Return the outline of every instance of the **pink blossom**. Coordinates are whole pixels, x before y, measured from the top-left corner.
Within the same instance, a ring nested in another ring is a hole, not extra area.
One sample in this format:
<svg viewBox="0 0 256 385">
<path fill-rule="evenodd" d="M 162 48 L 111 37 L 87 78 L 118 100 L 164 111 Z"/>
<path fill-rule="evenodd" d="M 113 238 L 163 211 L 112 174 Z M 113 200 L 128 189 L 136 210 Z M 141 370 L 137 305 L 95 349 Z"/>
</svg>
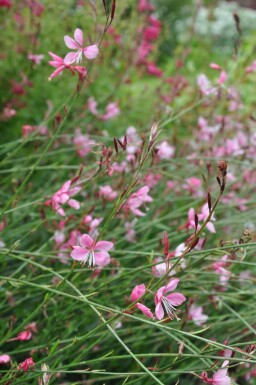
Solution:
<svg viewBox="0 0 256 385">
<path fill-rule="evenodd" d="M 209 80 L 206 76 L 207 75 L 202 74 L 200 75 L 199 75 L 197 79 L 197 83 L 199 87 L 200 91 L 202 94 L 202 95 L 206 96 L 208 95 L 216 92 L 216 89 L 214 88 L 212 88 L 212 86 Z"/>
<path fill-rule="evenodd" d="M 72 66 L 68 64 L 64 63 L 64 59 L 55 54 L 51 52 L 49 52 L 49 55 L 54 59 L 51 61 L 49 61 L 49 64 L 55 68 L 57 69 L 49 76 L 49 80 L 50 80 L 59 75 L 61 75 L 64 69 L 67 69 L 72 72 L 73 75 L 75 71 L 76 72 L 80 75 L 78 76 L 85 77 L 87 73 L 87 72 L 85 68 L 80 66 Z"/>
<path fill-rule="evenodd" d="M 0 0 L 0 7 L 2 7 L 11 8 L 12 6 L 12 4 L 10 0 Z"/>
<path fill-rule="evenodd" d="M 161 320 L 164 316 L 164 312 L 166 312 L 168 316 L 172 319 L 177 317 L 175 313 L 176 309 L 175 306 L 178 306 L 182 304 L 186 299 L 186 298 L 183 294 L 175 292 L 170 294 L 166 294 L 168 293 L 176 288 L 179 282 L 179 278 L 173 278 L 167 285 L 160 288 L 155 295 L 154 299 L 156 307 L 155 312 L 157 319 Z"/>
<path fill-rule="evenodd" d="M 139 12 L 154 11 L 155 9 L 155 7 L 147 0 L 139 0 L 138 7 Z"/>
<path fill-rule="evenodd" d="M 104 219 L 102 218 L 94 218 L 90 215 L 86 215 L 83 220 L 83 223 L 88 225 L 89 226 L 89 230 L 88 231 L 89 235 L 93 237 L 97 237 L 98 235 L 98 227 L 102 221 Z"/>
<path fill-rule="evenodd" d="M 145 284 L 140 284 L 142 285 L 138 285 L 133 288 L 135 289 L 133 289 L 130 297 L 132 302 L 136 301 L 145 294 L 146 290 Z"/>
<path fill-rule="evenodd" d="M 150 62 L 148 63 L 147 64 L 147 70 L 148 74 L 153 75 L 158 77 L 162 77 L 163 73 L 161 69 L 158 68 L 155 64 L 156 63 Z"/>
<path fill-rule="evenodd" d="M 125 228 L 126 232 L 125 237 L 128 242 L 134 243 L 136 238 L 136 232 L 134 228 L 137 221 L 137 219 L 135 219 L 131 222 L 125 222 Z"/>
<path fill-rule="evenodd" d="M 246 73 L 250 73 L 256 71 L 256 61 L 254 61 L 250 67 L 249 65 L 246 69 Z"/>
<path fill-rule="evenodd" d="M 231 385 L 231 380 L 229 376 L 227 374 L 228 369 L 227 368 L 229 361 L 227 360 L 225 360 L 222 365 L 221 369 L 217 370 L 217 371 L 213 376 L 213 378 L 209 378 L 206 372 L 204 372 L 201 374 L 201 378 L 205 383 L 215 385 Z"/>
<path fill-rule="evenodd" d="M 116 191 L 114 191 L 110 185 L 104 185 L 106 186 L 101 186 L 99 190 L 99 196 L 106 201 L 113 201 L 117 196 L 118 195 Z"/>
<path fill-rule="evenodd" d="M 152 25 L 147 27 L 146 28 L 143 32 L 143 38 L 148 41 L 153 41 L 157 39 L 159 35 L 161 30 L 159 30 L 161 29 L 157 26 Z"/>
<path fill-rule="evenodd" d="M 158 145 L 157 148 L 157 156 L 161 159 L 169 159 L 173 158 L 175 151 L 175 147 L 169 145 L 167 141 L 164 141 Z"/>
<path fill-rule="evenodd" d="M 80 238 L 80 246 L 74 246 L 70 256 L 75 260 L 80 261 L 83 265 L 88 262 L 89 267 L 96 265 L 101 266 L 105 266 L 110 263 L 110 256 L 108 251 L 113 248 L 113 243 L 108 241 L 96 241 L 91 238 L 88 234 L 83 234 Z"/>
<path fill-rule="evenodd" d="M 55 193 L 51 199 L 45 202 L 46 205 L 51 205 L 53 210 L 57 212 L 60 216 L 65 216 L 65 212 L 61 206 L 62 205 L 66 203 L 71 207 L 78 209 L 80 208 L 80 204 L 77 200 L 73 199 L 69 199 L 78 193 L 81 189 L 80 187 L 75 187 L 71 188 L 72 182 L 72 180 L 68 180 L 68 181 L 64 183 L 62 187 Z"/>
<path fill-rule="evenodd" d="M 91 96 L 88 100 L 88 108 L 93 115 L 98 115 L 99 113 L 97 109 L 97 104 L 96 100 L 92 97 Z"/>
<path fill-rule="evenodd" d="M 37 65 L 41 63 L 41 62 L 44 57 L 44 55 L 42 54 L 37 55 L 33 54 L 28 54 L 28 59 L 32 61 L 33 63 Z"/>
<path fill-rule="evenodd" d="M 84 46 L 84 42 L 83 33 L 81 29 L 77 28 L 74 33 L 74 39 L 73 39 L 67 35 L 64 38 L 65 43 L 68 48 L 78 50 L 75 52 L 71 52 L 66 55 L 64 59 L 64 64 L 69 65 L 75 62 L 78 63 L 82 60 L 82 54 L 85 54 L 84 55 L 87 59 L 92 60 L 96 58 L 99 52 L 97 45 L 93 45 L 85 47 Z"/>
<path fill-rule="evenodd" d="M 197 306 L 194 304 L 192 304 L 189 309 L 188 314 L 188 318 L 194 321 L 194 322 L 197 326 L 201 326 L 203 324 L 208 320 L 208 316 L 204 314 L 203 313 L 203 307 L 201 306 Z"/>
<path fill-rule="evenodd" d="M 228 76 L 226 72 L 225 71 L 221 71 L 218 81 L 219 86 L 220 85 L 224 83 L 228 78 Z"/>
<path fill-rule="evenodd" d="M 149 308 L 144 305 L 140 303 L 138 303 L 134 306 L 136 307 L 146 316 L 149 318 L 153 318 L 153 314 Z"/>
<path fill-rule="evenodd" d="M 82 134 L 80 129 L 78 129 L 75 131 L 75 135 L 73 141 L 75 145 L 76 149 L 77 152 L 80 157 L 84 157 L 85 156 L 89 153 L 91 152 L 91 148 L 94 144 L 95 146 L 95 141 L 93 140 L 87 135 Z"/>
<path fill-rule="evenodd" d="M 198 216 L 199 221 L 205 221 L 209 215 L 209 210 L 208 203 L 205 203 L 202 207 L 201 212 Z M 216 220 L 215 219 L 215 218 L 212 214 L 211 221 L 206 224 L 206 228 L 212 233 L 214 233 L 216 232 L 214 224 L 211 222 Z"/>
<path fill-rule="evenodd" d="M 147 186 L 143 186 L 145 187 L 140 188 L 137 192 L 132 194 L 124 206 L 125 209 L 128 209 L 136 215 L 139 216 L 143 216 L 145 215 L 141 210 L 140 212 L 139 207 L 143 204 L 147 202 L 151 202 L 154 200 L 148 195 L 149 189 L 149 187 Z"/>
<path fill-rule="evenodd" d="M 152 273 L 155 277 L 159 277 L 158 278 L 163 276 L 167 273 L 167 269 L 171 269 L 169 268 L 173 265 L 169 264 L 167 266 L 167 263 L 160 257 L 159 257 L 154 260 L 153 259 L 154 266 L 152 266 Z M 172 276 L 176 274 L 175 270 L 173 268 L 168 275 L 168 276 Z"/>
<path fill-rule="evenodd" d="M 27 371 L 28 371 L 30 367 L 34 366 L 35 364 L 33 360 L 34 359 L 30 357 L 30 358 L 25 359 L 23 362 L 18 365 L 18 369 L 21 369 L 26 372 Z"/>
<path fill-rule="evenodd" d="M 9 355 L 5 354 L 1 355 L 0 356 L 0 364 L 6 364 L 10 362 L 11 361 L 11 357 Z"/>
<path fill-rule="evenodd" d="M 110 103 L 107 105 L 105 114 L 101 115 L 100 118 L 101 120 L 105 121 L 113 118 L 119 115 L 120 114 L 120 110 L 117 103 L 113 102 L 114 103 Z"/>
<path fill-rule="evenodd" d="M 32 336 L 32 334 L 30 330 L 26 330 L 21 332 L 17 335 L 17 337 L 12 338 L 8 340 L 8 342 L 15 341 L 23 341 L 30 340 Z"/>
<path fill-rule="evenodd" d="M 227 265 L 226 259 L 227 260 L 229 256 L 228 255 L 224 255 L 221 259 L 220 261 L 213 263 L 212 267 L 215 272 L 220 275 L 220 282 L 222 285 L 226 285 L 230 277 L 231 274 L 232 273 L 223 267 Z"/>
</svg>

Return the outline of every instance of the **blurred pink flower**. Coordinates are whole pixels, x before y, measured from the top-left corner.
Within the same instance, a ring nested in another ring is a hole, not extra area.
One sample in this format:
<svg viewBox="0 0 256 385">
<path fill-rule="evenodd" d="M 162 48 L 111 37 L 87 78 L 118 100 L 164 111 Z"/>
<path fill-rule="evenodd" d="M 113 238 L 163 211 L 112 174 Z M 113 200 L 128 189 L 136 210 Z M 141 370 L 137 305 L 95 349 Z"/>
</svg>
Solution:
<svg viewBox="0 0 256 385">
<path fill-rule="evenodd" d="M 23 341 L 30 340 L 32 336 L 32 335 L 31 331 L 27 330 L 20 332 L 17 336 L 17 337 L 12 338 L 8 340 L 8 342 L 15 341 Z"/>
<path fill-rule="evenodd" d="M 82 60 L 82 55 L 83 53 L 86 58 L 91 60 L 96 58 L 99 52 L 97 45 L 93 45 L 85 47 L 84 48 L 84 44 L 83 33 L 81 29 L 77 28 L 74 33 L 74 39 L 73 39 L 67 35 L 64 38 L 65 43 L 68 48 L 77 50 L 77 52 L 71 52 L 66 55 L 64 59 L 64 64 L 69 65 L 75 62 L 78 63 Z"/>
<path fill-rule="evenodd" d="M 146 290 L 145 284 L 140 284 L 142 285 L 138 285 L 133 288 L 135 289 L 133 289 L 130 297 L 132 302 L 136 301 L 145 294 Z"/>
<path fill-rule="evenodd" d="M 147 65 L 147 70 L 148 74 L 153 75 L 158 77 L 162 77 L 163 73 L 163 71 L 156 66 L 155 63 L 151 62 L 148 62 Z"/>
<path fill-rule="evenodd" d="M 105 266 L 110 263 L 110 256 L 108 251 L 113 248 L 113 243 L 108 241 L 99 241 L 97 242 L 91 238 L 88 234 L 83 234 L 80 239 L 80 246 L 73 246 L 73 250 L 71 253 L 71 257 L 75 260 L 80 261 L 83 265 L 88 262 L 89 267 L 96 265 L 101 266 Z"/>
<path fill-rule="evenodd" d="M 88 100 L 88 108 L 93 115 L 98 115 L 99 113 L 97 109 L 97 103 L 95 99 L 93 98 L 95 97 L 90 97 Z"/>
<path fill-rule="evenodd" d="M 118 193 L 112 189 L 113 188 L 109 185 L 104 185 L 106 186 L 100 186 L 99 191 L 99 195 L 103 200 L 108 201 L 112 201 L 117 197 Z"/>
<path fill-rule="evenodd" d="M 10 362 L 11 361 L 11 357 L 9 355 L 5 354 L 1 355 L 0 356 L 0 364 L 6 364 Z"/>
<path fill-rule="evenodd" d="M 177 318 L 176 314 L 175 313 L 176 309 L 175 306 L 178 306 L 182 304 L 186 299 L 186 298 L 183 294 L 175 292 L 175 293 L 168 294 L 168 293 L 176 288 L 179 282 L 179 278 L 173 278 L 167 285 L 160 288 L 155 295 L 155 299 L 154 297 L 156 307 L 155 312 L 157 319 L 161 320 L 164 316 L 164 312 L 166 312 L 168 317 L 173 318 L 173 317 Z"/>
<path fill-rule="evenodd" d="M 33 63 L 37 65 L 41 63 L 41 62 L 44 57 L 44 55 L 42 54 L 37 55 L 35 54 L 28 54 L 28 59 L 32 61 Z"/>
<path fill-rule="evenodd" d="M 227 264 L 227 262 L 226 262 L 229 256 L 228 255 L 224 255 L 220 260 L 220 261 L 213 263 L 212 267 L 215 272 L 220 275 L 220 283 L 225 286 L 230 278 L 231 272 L 224 268 Z"/>
<path fill-rule="evenodd" d="M 209 210 L 208 203 L 206 203 L 202 206 L 201 211 L 201 212 L 198 216 L 199 221 L 205 221 L 207 218 L 209 214 Z M 206 228 L 212 233 L 216 233 L 215 227 L 212 221 L 215 221 L 215 218 L 212 214 L 211 221 L 206 224 Z"/>
<path fill-rule="evenodd" d="M 164 141 L 158 145 L 157 148 L 157 155 L 161 160 L 164 159 L 169 159 L 173 158 L 175 151 L 175 147 L 171 145 L 169 145 L 167 141 Z"/>
<path fill-rule="evenodd" d="M 135 228 L 134 230 L 137 221 L 136 217 L 132 222 L 125 222 L 125 230 L 126 232 L 125 237 L 128 242 L 135 243 L 136 237 L 136 233 Z"/>
<path fill-rule="evenodd" d="M 194 304 L 192 304 L 189 309 L 188 314 L 188 319 L 193 320 L 196 325 L 199 326 L 200 326 L 208 320 L 208 316 L 204 314 L 203 313 L 203 307 L 201 306 L 197 306 Z"/>
<path fill-rule="evenodd" d="M 105 121 L 113 118 L 119 115 L 120 114 L 120 110 L 117 103 L 113 102 L 114 103 L 110 103 L 106 106 L 106 110 L 105 114 L 101 115 L 100 118 L 101 120 Z"/>
<path fill-rule="evenodd" d="M 66 203 L 71 207 L 78 209 L 80 208 L 80 204 L 77 200 L 73 199 L 69 199 L 78 193 L 81 189 L 80 187 L 71 187 L 72 181 L 73 180 L 68 180 L 68 181 L 64 183 L 62 187 L 53 195 L 51 199 L 45 202 L 45 205 L 51 205 L 53 210 L 57 212 L 60 216 L 65 216 L 65 212 L 61 206 L 65 203 Z"/>
<path fill-rule="evenodd" d="M 0 7 L 2 7 L 11 8 L 12 6 L 12 4 L 10 0 L 0 0 Z"/>
<path fill-rule="evenodd" d="M 24 371 L 28 371 L 30 367 L 34 366 L 35 364 L 33 360 L 34 359 L 30 357 L 26 359 L 23 362 L 18 365 L 18 369 L 22 369 Z"/>
<path fill-rule="evenodd" d="M 80 129 L 76 129 L 75 134 L 73 141 L 75 145 L 76 149 L 77 152 L 80 157 L 84 157 L 85 156 L 89 153 L 91 152 L 91 148 L 94 144 L 95 146 L 95 141 L 93 140 L 87 135 L 82 134 Z"/>
<path fill-rule="evenodd" d="M 138 7 L 139 12 L 154 11 L 155 9 L 155 7 L 147 0 L 139 0 Z"/>
<path fill-rule="evenodd" d="M 143 204 L 147 202 L 151 202 L 154 200 L 148 195 L 149 189 L 149 187 L 147 186 L 143 186 L 145 187 L 140 188 L 137 192 L 132 194 L 124 206 L 124 209 L 126 209 L 130 210 L 134 214 L 138 216 L 146 216 L 144 215 L 146 214 L 139 210 L 139 207 Z"/>
</svg>

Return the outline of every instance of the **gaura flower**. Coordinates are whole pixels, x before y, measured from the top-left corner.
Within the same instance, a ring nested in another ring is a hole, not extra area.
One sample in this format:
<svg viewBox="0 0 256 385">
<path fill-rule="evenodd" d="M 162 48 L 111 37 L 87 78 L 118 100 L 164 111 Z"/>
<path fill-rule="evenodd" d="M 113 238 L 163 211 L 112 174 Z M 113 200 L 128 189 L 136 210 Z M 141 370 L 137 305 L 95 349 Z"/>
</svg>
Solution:
<svg viewBox="0 0 256 385">
<path fill-rule="evenodd" d="M 176 309 L 175 306 L 178 306 L 182 304 L 186 299 L 186 298 L 183 294 L 179 293 L 174 293 L 168 294 L 168 293 L 176 288 L 179 282 L 179 278 L 175 278 L 170 281 L 167 285 L 160 288 L 155 295 L 154 301 L 156 306 L 155 310 L 155 314 L 157 318 L 157 319 L 161 320 L 164 316 L 164 312 L 166 312 L 168 316 L 172 319 L 174 318 L 178 319 L 175 313 Z"/>
<path fill-rule="evenodd" d="M 81 189 L 80 187 L 72 187 L 71 189 L 72 180 L 68 180 L 68 181 L 64 183 L 60 189 L 53 195 L 51 199 L 45 202 L 46 205 L 52 205 L 52 209 L 62 216 L 65 216 L 65 212 L 61 206 L 62 204 L 66 203 L 71 207 L 78 209 L 80 208 L 80 204 L 77 200 L 73 199 L 69 199 L 78 193 Z"/>
<path fill-rule="evenodd" d="M 83 33 L 81 29 L 77 28 L 74 33 L 74 39 L 73 39 L 67 35 L 64 38 L 65 43 L 68 48 L 78 50 L 75 52 L 70 52 L 66 55 L 64 59 L 64 64 L 69 65 L 75 62 L 78 63 L 82 60 L 82 56 L 84 53 L 84 55 L 87 59 L 91 60 L 96 58 L 99 52 L 97 45 L 93 45 L 85 47 L 84 48 L 84 44 Z"/>
<path fill-rule="evenodd" d="M 80 261 L 82 265 L 88 262 L 89 267 L 96 265 L 101 266 L 105 266 L 110 263 L 110 256 L 108 251 L 113 248 L 113 243 L 108 241 L 99 241 L 97 242 L 91 238 L 88 234 L 85 234 L 80 237 L 80 246 L 73 246 L 73 250 L 71 253 L 71 257 L 75 260 Z"/>
<path fill-rule="evenodd" d="M 34 359 L 30 357 L 30 358 L 25 359 L 23 362 L 18 365 L 18 369 L 22 369 L 24 371 L 28 371 L 30 367 L 34 366 L 35 364 L 33 360 Z"/>
<path fill-rule="evenodd" d="M 10 362 L 11 360 L 10 356 L 6 354 L 2 354 L 4 355 L 0 355 L 0 364 L 6 364 Z"/>
<path fill-rule="evenodd" d="M 51 52 L 49 52 L 49 54 L 52 58 L 54 60 L 49 61 L 49 64 L 55 68 L 57 69 L 49 76 L 49 80 L 50 80 L 57 76 L 62 74 L 63 70 L 67 69 L 68 70 L 72 72 L 73 75 L 76 71 L 78 73 L 81 78 L 85 77 L 87 73 L 86 69 L 84 67 L 80 66 L 72 66 L 64 62 L 64 59 L 57 55 Z"/>
<path fill-rule="evenodd" d="M 228 369 L 227 368 L 229 361 L 227 360 L 225 360 L 222 365 L 222 368 L 218 370 L 217 371 L 213 376 L 213 378 L 209 378 L 206 372 L 201 373 L 201 377 L 202 381 L 208 384 L 215 385 L 231 385 L 231 381 L 230 377 L 227 374 Z"/>
<path fill-rule="evenodd" d="M 138 285 L 133 288 L 135 289 L 133 289 L 130 297 L 132 302 L 136 301 L 145 294 L 146 290 L 145 284 L 140 284 L 142 285 Z"/>
</svg>

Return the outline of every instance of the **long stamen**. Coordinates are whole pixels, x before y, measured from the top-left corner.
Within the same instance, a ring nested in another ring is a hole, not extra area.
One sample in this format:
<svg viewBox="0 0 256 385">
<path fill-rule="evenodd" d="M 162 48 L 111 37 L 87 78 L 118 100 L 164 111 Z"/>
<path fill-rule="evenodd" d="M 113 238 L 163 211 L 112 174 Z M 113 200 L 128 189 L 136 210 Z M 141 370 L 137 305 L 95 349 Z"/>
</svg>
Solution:
<svg viewBox="0 0 256 385">
<path fill-rule="evenodd" d="M 175 312 L 176 310 L 176 308 L 172 305 L 171 304 L 169 300 L 165 297 L 163 295 L 162 300 L 162 302 L 168 316 L 169 317 L 172 319 L 174 318 L 178 319 L 178 318 Z"/>
<path fill-rule="evenodd" d="M 94 251 L 92 250 L 88 251 L 87 253 L 81 262 L 81 265 L 84 266 L 87 262 L 88 260 L 88 265 L 89 267 L 93 267 L 95 264 L 95 258 Z"/>
</svg>

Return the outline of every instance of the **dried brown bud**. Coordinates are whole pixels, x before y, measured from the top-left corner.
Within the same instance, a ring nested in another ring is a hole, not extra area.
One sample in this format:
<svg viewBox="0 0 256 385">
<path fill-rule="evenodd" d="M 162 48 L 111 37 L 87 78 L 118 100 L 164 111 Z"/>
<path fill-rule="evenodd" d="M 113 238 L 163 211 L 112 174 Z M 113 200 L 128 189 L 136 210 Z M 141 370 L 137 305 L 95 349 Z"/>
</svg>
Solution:
<svg viewBox="0 0 256 385">
<path fill-rule="evenodd" d="M 223 178 L 224 177 L 225 177 L 227 172 L 227 168 L 228 166 L 226 161 L 222 160 L 221 159 L 218 163 L 218 168 Z"/>
</svg>

